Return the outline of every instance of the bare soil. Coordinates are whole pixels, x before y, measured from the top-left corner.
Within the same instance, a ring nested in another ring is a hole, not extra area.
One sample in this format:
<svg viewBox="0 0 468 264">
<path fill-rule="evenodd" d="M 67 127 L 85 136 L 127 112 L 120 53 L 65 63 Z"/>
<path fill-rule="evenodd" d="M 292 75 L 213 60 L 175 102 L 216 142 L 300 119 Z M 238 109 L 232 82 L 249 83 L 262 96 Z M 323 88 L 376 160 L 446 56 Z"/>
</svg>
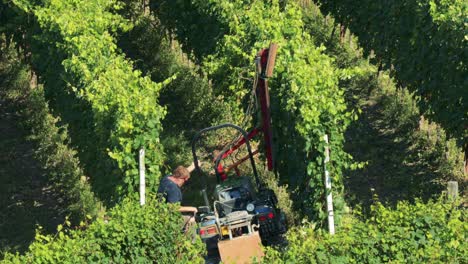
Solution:
<svg viewBox="0 0 468 264">
<path fill-rule="evenodd" d="M 59 210 L 57 201 L 39 163 L 34 158 L 35 144 L 28 140 L 28 133 L 19 124 L 20 118 L 15 107 L 15 103 L 2 98 L 2 91 L 0 91 L 0 209 L 0 258 L 4 251 L 25 251 L 34 238 L 35 232 L 39 225 L 43 227 L 43 232 L 54 232 L 57 225 L 63 221 Z"/>
</svg>

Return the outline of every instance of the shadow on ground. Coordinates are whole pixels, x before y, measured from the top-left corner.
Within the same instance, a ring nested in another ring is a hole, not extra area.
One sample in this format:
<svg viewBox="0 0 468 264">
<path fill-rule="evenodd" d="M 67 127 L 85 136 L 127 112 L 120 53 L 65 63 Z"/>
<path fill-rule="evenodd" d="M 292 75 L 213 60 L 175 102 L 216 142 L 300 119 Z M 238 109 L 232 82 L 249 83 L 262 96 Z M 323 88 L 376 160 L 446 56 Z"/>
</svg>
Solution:
<svg viewBox="0 0 468 264">
<path fill-rule="evenodd" d="M 13 104 L 3 99 L 0 90 L 0 209 L 0 258 L 3 251 L 25 251 L 34 238 L 36 229 L 38 225 L 42 226 L 45 232 L 54 232 L 57 225 L 63 222 L 63 218 L 60 214 L 58 207 L 58 202 L 39 165 L 33 158 L 34 152 L 34 147 L 32 143 L 27 140 L 27 134 L 18 124 L 19 117 L 14 110 Z"/>
<path fill-rule="evenodd" d="M 346 149 L 358 162 L 368 162 L 364 168 L 345 172 L 345 186 L 347 198 L 350 205 L 362 204 L 365 210 L 371 204 L 375 195 L 382 201 L 394 206 L 399 200 L 413 200 L 418 197 L 424 200 L 440 195 L 443 187 L 436 182 L 443 177 L 437 169 L 437 159 L 435 152 L 423 149 L 418 145 L 416 133 L 418 129 L 419 114 L 412 105 L 408 96 L 404 97 L 395 92 L 389 93 L 376 92 L 369 97 L 362 107 L 363 112 L 358 120 L 352 123 L 346 134 Z M 423 157 L 424 153 L 429 153 L 429 157 Z"/>
</svg>

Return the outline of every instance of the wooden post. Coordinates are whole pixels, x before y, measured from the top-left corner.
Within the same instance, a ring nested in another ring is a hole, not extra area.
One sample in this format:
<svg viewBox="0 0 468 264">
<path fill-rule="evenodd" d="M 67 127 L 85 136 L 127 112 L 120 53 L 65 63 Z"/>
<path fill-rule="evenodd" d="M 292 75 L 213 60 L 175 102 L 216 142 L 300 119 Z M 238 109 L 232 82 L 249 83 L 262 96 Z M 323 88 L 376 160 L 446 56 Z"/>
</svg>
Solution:
<svg viewBox="0 0 468 264">
<path fill-rule="evenodd" d="M 466 145 L 465 143 L 464 150 L 464 155 L 465 153 L 464 160 L 464 171 L 465 175 L 468 175 L 468 142 Z"/>
<path fill-rule="evenodd" d="M 143 14 L 146 16 L 149 16 L 150 14 L 150 5 L 149 0 L 143 0 L 142 3 L 143 10 Z"/>
<path fill-rule="evenodd" d="M 340 42 L 341 44 L 344 43 L 345 36 L 346 32 L 346 28 L 344 24 L 342 22 L 340 25 Z"/>
<path fill-rule="evenodd" d="M 449 181 L 447 186 L 447 190 L 448 198 L 452 200 L 454 200 L 458 198 L 458 182 L 456 181 Z"/>
<path fill-rule="evenodd" d="M 145 151 L 142 147 L 139 152 L 139 171 L 140 179 L 139 183 L 140 199 L 140 204 L 142 207 L 145 203 L 145 164 L 144 159 L 145 155 Z"/>
<path fill-rule="evenodd" d="M 331 184 L 331 180 L 328 169 L 327 168 L 327 164 L 330 160 L 329 155 L 328 135 L 326 133 L 324 136 L 325 144 L 326 142 L 325 151 L 324 169 L 325 171 L 325 182 L 326 192 L 328 192 L 326 200 L 327 200 L 328 223 L 329 231 L 331 235 L 335 235 L 334 220 L 333 202 L 332 195 Z"/>
</svg>

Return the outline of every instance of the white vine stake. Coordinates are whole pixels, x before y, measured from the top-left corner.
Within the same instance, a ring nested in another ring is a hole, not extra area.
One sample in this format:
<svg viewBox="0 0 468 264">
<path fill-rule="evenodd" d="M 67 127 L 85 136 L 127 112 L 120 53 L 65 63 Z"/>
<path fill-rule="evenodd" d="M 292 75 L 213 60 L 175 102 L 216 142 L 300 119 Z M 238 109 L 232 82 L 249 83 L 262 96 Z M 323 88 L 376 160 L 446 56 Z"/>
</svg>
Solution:
<svg viewBox="0 0 468 264">
<path fill-rule="evenodd" d="M 145 151 L 144 149 L 140 149 L 139 154 L 139 169 L 140 181 L 139 185 L 140 195 L 140 204 L 142 207 L 145 203 L 145 164 L 144 159 L 145 155 Z"/>
<path fill-rule="evenodd" d="M 325 151 L 324 169 L 325 173 L 325 182 L 326 192 L 328 192 L 327 199 L 326 197 L 327 202 L 328 220 L 328 225 L 330 234 L 333 235 L 335 234 L 334 219 L 333 203 L 331 187 L 331 180 L 328 169 L 327 168 L 327 162 L 328 164 L 330 160 L 329 153 L 329 143 L 328 136 L 326 133 L 324 136 L 325 144 L 326 142 Z"/>
</svg>

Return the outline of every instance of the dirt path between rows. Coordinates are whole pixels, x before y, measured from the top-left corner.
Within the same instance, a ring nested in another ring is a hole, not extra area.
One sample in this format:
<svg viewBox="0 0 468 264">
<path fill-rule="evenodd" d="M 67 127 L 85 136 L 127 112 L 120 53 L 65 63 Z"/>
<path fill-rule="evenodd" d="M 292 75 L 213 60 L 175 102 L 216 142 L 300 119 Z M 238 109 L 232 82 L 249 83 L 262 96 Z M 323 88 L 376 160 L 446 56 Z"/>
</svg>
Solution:
<svg viewBox="0 0 468 264">
<path fill-rule="evenodd" d="M 43 226 L 45 232 L 53 232 L 58 224 L 63 221 L 57 206 L 56 200 L 39 164 L 34 158 L 34 144 L 27 140 L 28 133 L 19 126 L 20 116 L 16 113 L 14 102 L 5 100 L 0 90 L 0 213 L 0 259 L 3 254 L 2 251 L 24 251 L 34 238 L 37 225 Z"/>
</svg>

